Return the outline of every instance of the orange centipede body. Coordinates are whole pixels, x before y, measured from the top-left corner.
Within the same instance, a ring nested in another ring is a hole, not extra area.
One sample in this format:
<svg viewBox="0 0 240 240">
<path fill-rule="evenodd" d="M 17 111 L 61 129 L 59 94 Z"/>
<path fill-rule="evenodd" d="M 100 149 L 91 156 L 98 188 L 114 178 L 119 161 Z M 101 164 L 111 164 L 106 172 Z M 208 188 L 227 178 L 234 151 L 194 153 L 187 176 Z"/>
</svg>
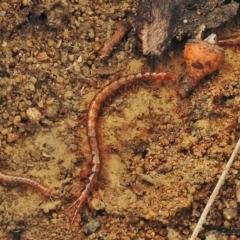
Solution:
<svg viewBox="0 0 240 240">
<path fill-rule="evenodd" d="M 46 186 L 40 183 L 39 182 L 26 177 L 22 177 L 20 176 L 7 174 L 1 171 L 0 172 L 0 181 L 7 184 L 21 184 L 29 186 L 35 189 L 42 194 L 46 196 L 48 196 L 50 193 L 50 189 Z"/>
<path fill-rule="evenodd" d="M 131 28 L 131 26 L 129 22 L 125 21 L 118 24 L 116 32 L 114 34 L 109 41 L 106 42 L 101 50 L 99 51 L 100 55 L 101 58 L 105 58 L 109 56 L 111 53 L 114 47 L 117 46 L 122 39 L 125 35 Z"/>
<path fill-rule="evenodd" d="M 231 46 L 235 46 L 240 45 L 240 35 L 236 35 L 236 36 L 227 37 L 223 38 L 216 38 L 216 41 L 217 45 L 221 46 L 222 47 L 227 46 L 225 47 Z"/>
<path fill-rule="evenodd" d="M 93 166 L 91 175 L 89 177 L 89 181 L 85 187 L 84 191 L 80 195 L 72 204 L 65 209 L 66 211 L 74 207 L 76 208 L 72 219 L 71 224 L 72 225 L 79 211 L 83 204 L 88 198 L 95 186 L 97 182 L 101 168 L 101 160 L 102 162 L 100 150 L 98 142 L 97 129 L 97 120 L 99 112 L 104 102 L 111 94 L 115 92 L 122 87 L 129 84 L 139 81 L 163 81 L 171 79 L 175 76 L 172 72 L 160 72 L 158 73 L 147 73 L 141 74 L 141 73 L 133 75 L 126 76 L 107 85 L 100 90 L 95 96 L 91 102 L 88 112 L 87 119 L 87 135 L 91 152 L 92 158 L 92 162 Z"/>
</svg>

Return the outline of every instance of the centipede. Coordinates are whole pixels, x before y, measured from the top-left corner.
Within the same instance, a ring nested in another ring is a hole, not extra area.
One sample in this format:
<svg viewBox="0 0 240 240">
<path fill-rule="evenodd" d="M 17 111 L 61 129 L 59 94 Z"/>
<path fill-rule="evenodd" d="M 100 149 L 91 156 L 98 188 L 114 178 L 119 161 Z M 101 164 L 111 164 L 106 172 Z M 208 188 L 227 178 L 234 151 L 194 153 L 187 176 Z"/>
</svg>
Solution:
<svg viewBox="0 0 240 240">
<path fill-rule="evenodd" d="M 131 26 L 131 24 L 129 22 L 125 21 L 126 22 L 121 22 L 117 25 L 117 29 L 113 36 L 112 35 L 111 39 L 106 42 L 103 47 L 99 52 L 101 58 L 103 59 L 109 56 L 114 48 L 116 46 L 117 46 L 122 39 L 129 30 L 130 32 Z"/>
<path fill-rule="evenodd" d="M 25 177 L 14 175 L 9 174 L 5 173 L 2 171 L 0 171 L 0 181 L 6 184 L 16 184 L 25 185 L 31 187 L 39 192 L 44 195 L 47 196 L 49 195 L 51 191 L 50 188 L 35 180 Z"/>
<path fill-rule="evenodd" d="M 151 73 L 147 73 L 141 74 L 143 73 L 134 74 L 123 77 L 103 87 L 95 96 L 91 102 L 88 110 L 87 117 L 87 135 L 90 149 L 91 153 L 92 167 L 92 172 L 89 177 L 88 182 L 85 186 L 85 188 L 76 200 L 63 211 L 66 211 L 70 209 L 75 208 L 75 212 L 74 212 L 70 226 L 74 223 L 75 219 L 83 204 L 89 197 L 96 186 L 99 176 L 101 169 L 102 161 L 97 132 L 97 122 L 100 110 L 106 99 L 111 95 L 121 88 L 132 83 L 140 81 L 162 81 L 169 80 L 174 78 L 174 74 L 171 72 L 165 71 L 167 72 Z"/>
<path fill-rule="evenodd" d="M 223 38 L 218 38 L 214 39 L 216 40 L 216 44 L 222 47 L 226 46 L 227 47 L 240 45 L 240 35 L 236 35 L 236 36 L 227 37 Z"/>
</svg>

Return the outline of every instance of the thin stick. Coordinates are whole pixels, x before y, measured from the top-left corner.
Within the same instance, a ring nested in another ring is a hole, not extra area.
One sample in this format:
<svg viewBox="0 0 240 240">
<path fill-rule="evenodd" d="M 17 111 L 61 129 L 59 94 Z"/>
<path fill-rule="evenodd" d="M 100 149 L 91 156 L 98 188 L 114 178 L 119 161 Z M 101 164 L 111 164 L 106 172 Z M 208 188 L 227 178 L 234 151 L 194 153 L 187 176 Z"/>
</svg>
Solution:
<svg viewBox="0 0 240 240">
<path fill-rule="evenodd" d="M 188 240 L 195 240 L 195 239 L 197 236 L 210 209 L 222 185 L 229 170 L 237 154 L 240 147 L 240 139 L 239 139 L 233 152 L 224 170 L 221 175 L 217 184 L 211 195 L 207 204 L 205 207 L 204 211 L 203 211 L 199 220 L 196 226 L 190 239 Z"/>
</svg>

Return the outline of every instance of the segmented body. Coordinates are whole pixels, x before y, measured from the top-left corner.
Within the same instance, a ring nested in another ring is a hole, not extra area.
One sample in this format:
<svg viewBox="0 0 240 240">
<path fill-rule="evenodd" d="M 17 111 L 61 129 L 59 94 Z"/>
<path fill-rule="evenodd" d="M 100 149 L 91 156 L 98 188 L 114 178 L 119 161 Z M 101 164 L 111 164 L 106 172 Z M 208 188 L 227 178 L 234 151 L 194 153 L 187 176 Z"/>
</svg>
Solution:
<svg viewBox="0 0 240 240">
<path fill-rule="evenodd" d="M 87 134 L 90 148 L 92 157 L 92 162 L 93 166 L 92 169 L 92 173 L 89 178 L 89 181 L 86 186 L 84 190 L 74 203 L 72 203 L 66 210 L 76 207 L 76 208 L 71 224 L 73 223 L 82 205 L 87 199 L 91 193 L 95 186 L 101 169 L 101 155 L 98 142 L 97 129 L 97 120 L 100 109 L 106 99 L 113 93 L 122 87 L 129 84 L 133 83 L 137 81 L 162 81 L 172 79 L 174 75 L 172 72 L 162 72 L 158 73 L 147 73 L 141 74 L 131 75 L 124 77 L 119 80 L 115 81 L 104 87 L 96 94 L 91 103 L 88 111 L 87 120 Z"/>
<path fill-rule="evenodd" d="M 34 180 L 24 177 L 13 175 L 7 174 L 1 171 L 0 172 L 0 181 L 4 183 L 11 184 L 21 184 L 29 186 L 35 189 L 41 193 L 41 194 L 45 195 L 49 195 L 50 193 L 50 189 L 44 185 Z"/>
<path fill-rule="evenodd" d="M 227 46 L 235 46 L 240 45 L 240 35 L 236 35 L 236 36 L 221 38 L 216 38 L 216 42 L 218 45 L 222 47 Z"/>
<path fill-rule="evenodd" d="M 109 56 L 111 53 L 114 47 L 117 46 L 122 39 L 125 35 L 131 28 L 131 24 L 129 22 L 125 21 L 118 24 L 117 29 L 113 36 L 112 35 L 111 39 L 106 42 L 101 50 L 99 51 L 100 55 L 101 58 L 105 58 Z"/>
</svg>

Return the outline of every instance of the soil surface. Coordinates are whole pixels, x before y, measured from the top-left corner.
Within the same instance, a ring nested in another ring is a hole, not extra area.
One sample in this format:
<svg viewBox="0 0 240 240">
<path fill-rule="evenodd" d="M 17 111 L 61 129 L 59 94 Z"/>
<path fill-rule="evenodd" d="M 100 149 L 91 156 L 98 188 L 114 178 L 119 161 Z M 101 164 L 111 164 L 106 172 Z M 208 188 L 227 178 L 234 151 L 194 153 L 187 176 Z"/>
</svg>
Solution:
<svg viewBox="0 0 240 240">
<path fill-rule="evenodd" d="M 28 177 L 42 183 L 51 189 L 51 196 L 44 196 L 35 189 L 18 184 L 0 184 L 0 239 L 51 239 L 66 240 L 70 239 L 139 240 L 148 239 L 161 240 L 165 239 L 176 240 L 186 239 L 190 236 L 221 173 L 239 137 L 240 117 L 239 107 L 240 101 L 240 72 L 239 49 L 235 47 L 225 47 L 225 61 L 218 72 L 202 81 L 189 98 L 182 99 L 177 95 L 178 81 L 184 74 L 185 66 L 182 54 L 185 40 L 174 42 L 168 52 L 162 54 L 162 58 L 154 62 L 154 70 L 159 71 L 168 69 L 176 73 L 176 79 L 163 84 L 138 83 L 120 90 L 107 101 L 102 108 L 98 122 L 99 142 L 103 158 L 101 175 L 97 187 L 79 213 L 73 225 L 69 229 L 74 210 L 63 211 L 83 190 L 91 170 L 91 158 L 86 133 L 86 114 L 90 103 L 96 93 L 105 85 L 122 76 L 133 73 L 152 71 L 153 66 L 148 59 L 141 54 L 139 41 L 135 35 L 134 24 L 136 9 L 136 1 L 90 1 L 86 0 L 72 1 L 71 7 L 64 1 L 54 5 L 54 1 L 34 9 L 32 1 L 18 1 L 14 0 L 12 5 L 6 1 L 0 3 L 1 40 L 0 53 L 0 145 L 0 169 L 5 173 Z M 207 218 L 207 226 L 199 235 L 199 239 L 240 239 L 236 236 L 228 236 L 220 231 L 224 228 L 240 229 L 239 203 L 240 199 L 240 158 L 238 155 L 219 194 Z M 133 28 L 113 51 L 110 57 L 105 60 L 100 59 L 98 51 L 113 34 L 118 23 L 123 20 L 127 20 L 132 24 Z M 237 17 L 228 24 L 215 31 L 221 37 L 240 34 L 240 21 Z"/>
</svg>

